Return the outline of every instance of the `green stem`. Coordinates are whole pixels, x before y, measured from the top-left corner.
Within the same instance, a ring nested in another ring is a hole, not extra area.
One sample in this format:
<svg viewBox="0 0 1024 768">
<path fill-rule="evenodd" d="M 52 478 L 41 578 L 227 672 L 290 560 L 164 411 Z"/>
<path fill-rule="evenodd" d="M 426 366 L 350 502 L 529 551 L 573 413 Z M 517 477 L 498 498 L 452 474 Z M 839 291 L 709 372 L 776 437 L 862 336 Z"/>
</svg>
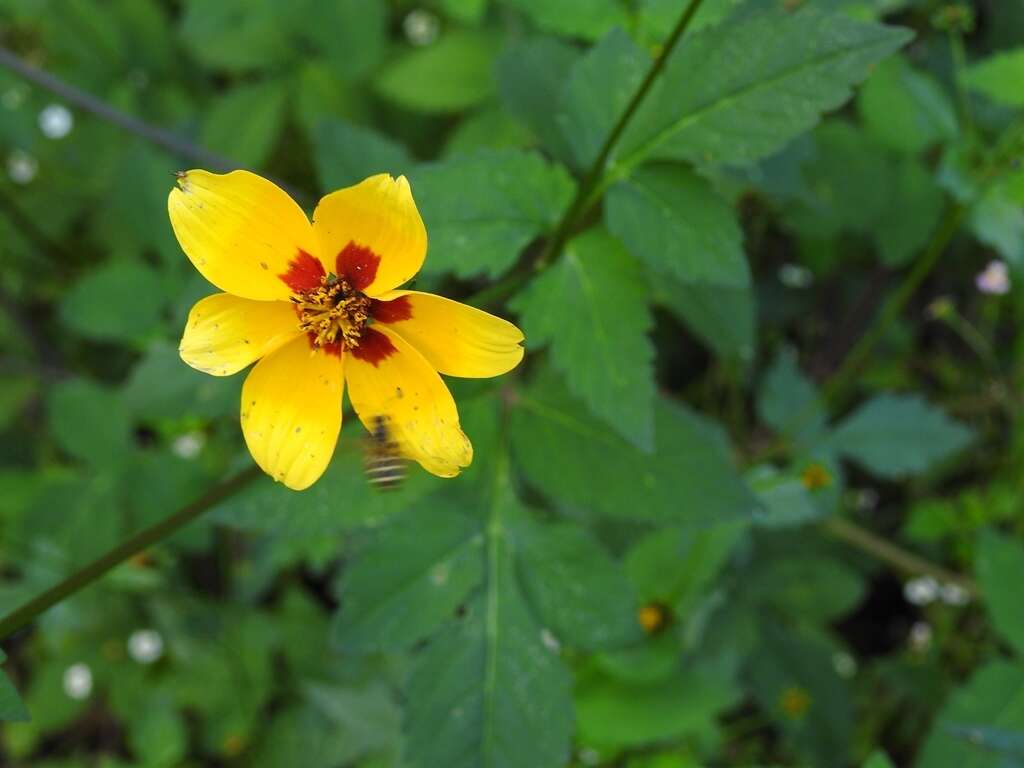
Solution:
<svg viewBox="0 0 1024 768">
<path fill-rule="evenodd" d="M 973 596 L 978 595 L 978 586 L 973 580 L 936 565 L 841 517 L 835 516 L 824 521 L 821 526 L 824 531 L 833 537 L 852 545 L 877 559 L 889 564 L 905 574 L 931 576 L 940 582 L 956 584 Z"/>
<path fill-rule="evenodd" d="M 655 60 L 606 139 L 599 153 L 582 182 L 572 203 L 565 213 L 548 244 L 534 265 L 536 270 L 542 269 L 558 256 L 577 225 L 599 198 L 605 186 L 603 182 L 609 158 L 625 129 L 664 67 L 666 62 L 693 19 L 704 0 L 691 0 L 666 40 L 662 50 Z"/>
<path fill-rule="evenodd" d="M 954 69 L 953 77 L 957 100 L 957 107 L 964 134 L 969 138 L 973 137 L 975 130 L 973 116 L 964 78 L 966 70 L 966 58 L 962 33 L 957 30 L 951 29 L 948 34 L 950 48 Z"/>
<path fill-rule="evenodd" d="M 92 583 L 114 567 L 172 534 L 221 501 L 235 493 L 262 474 L 258 467 L 252 466 L 213 488 L 201 497 L 158 523 L 144 529 L 57 584 L 18 608 L 0 620 L 0 640 L 5 639 L 29 623 L 40 614 L 64 599 Z"/>
</svg>

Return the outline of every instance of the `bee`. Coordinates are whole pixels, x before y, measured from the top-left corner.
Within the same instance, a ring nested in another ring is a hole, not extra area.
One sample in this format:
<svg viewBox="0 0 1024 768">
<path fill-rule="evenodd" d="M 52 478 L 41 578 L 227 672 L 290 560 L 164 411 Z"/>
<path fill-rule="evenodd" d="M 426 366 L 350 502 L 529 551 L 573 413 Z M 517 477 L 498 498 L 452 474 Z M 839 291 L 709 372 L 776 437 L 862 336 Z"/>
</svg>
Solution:
<svg viewBox="0 0 1024 768">
<path fill-rule="evenodd" d="M 378 415 L 372 418 L 372 428 L 366 442 L 364 461 L 364 468 L 367 479 L 370 484 L 381 491 L 398 489 L 406 475 L 406 461 L 401 452 L 400 446 L 389 425 L 388 418 L 382 415 Z"/>
</svg>

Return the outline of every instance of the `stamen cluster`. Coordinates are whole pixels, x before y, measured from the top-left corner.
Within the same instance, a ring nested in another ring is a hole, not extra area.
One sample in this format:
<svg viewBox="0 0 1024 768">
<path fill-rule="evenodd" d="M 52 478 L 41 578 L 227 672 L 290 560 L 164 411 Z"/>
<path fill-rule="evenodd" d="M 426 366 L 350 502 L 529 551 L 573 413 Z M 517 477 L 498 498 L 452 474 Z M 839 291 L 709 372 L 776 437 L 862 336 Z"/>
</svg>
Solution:
<svg viewBox="0 0 1024 768">
<path fill-rule="evenodd" d="M 352 287 L 348 281 L 331 273 L 321 278 L 319 287 L 291 297 L 299 317 L 299 328 L 308 334 L 315 347 L 326 347 L 340 342 L 350 349 L 357 347 L 370 315 L 371 299 Z"/>
</svg>

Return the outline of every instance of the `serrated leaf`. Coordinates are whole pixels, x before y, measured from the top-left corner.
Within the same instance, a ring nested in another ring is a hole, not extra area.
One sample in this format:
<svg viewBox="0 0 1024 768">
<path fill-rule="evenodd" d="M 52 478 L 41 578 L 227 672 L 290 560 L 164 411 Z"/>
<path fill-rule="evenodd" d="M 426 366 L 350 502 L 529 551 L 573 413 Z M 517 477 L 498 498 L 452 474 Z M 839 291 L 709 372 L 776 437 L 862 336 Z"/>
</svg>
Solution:
<svg viewBox="0 0 1024 768">
<path fill-rule="evenodd" d="M 478 522 L 451 510 L 433 508 L 428 517 L 420 511 L 407 515 L 376 532 L 374 540 L 345 571 L 338 593 L 341 604 L 332 627 L 332 640 L 342 651 L 361 653 L 405 650 L 431 634 L 446 620 L 450 618 L 469 592 L 479 584 L 483 576 L 482 536 Z"/>
<path fill-rule="evenodd" d="M 828 440 L 828 446 L 882 477 L 898 478 L 925 471 L 962 450 L 972 441 L 974 434 L 971 429 L 951 419 L 942 411 L 916 395 L 899 395 L 883 394 L 867 402 L 840 423 Z"/>
<path fill-rule="evenodd" d="M 245 167 L 258 168 L 264 164 L 278 138 L 284 122 L 287 93 L 285 82 L 280 80 L 269 80 L 262 82 L 239 86 L 228 91 L 217 100 L 205 116 L 201 135 L 203 146 Z"/>
<path fill-rule="evenodd" d="M 642 168 L 609 190 L 605 212 L 607 227 L 625 244 L 632 254 L 658 272 L 666 274 L 685 284 L 704 283 L 720 286 L 742 288 L 750 284 L 750 275 L 743 248 L 741 231 L 732 207 L 718 196 L 704 180 L 681 165 L 659 165 Z"/>
<path fill-rule="evenodd" d="M 647 277 L 654 303 L 664 307 L 676 316 L 716 354 L 723 358 L 749 361 L 754 356 L 756 306 L 752 284 L 741 288 L 728 288 L 705 284 L 685 284 L 649 270 Z"/>
<path fill-rule="evenodd" d="M 554 226 L 572 197 L 573 182 L 562 167 L 547 164 L 538 154 L 510 150 L 481 152 L 419 167 L 411 175 L 411 184 L 430 237 L 430 251 L 423 268 L 429 273 L 452 272 L 461 277 L 481 275 L 497 276 L 512 266 L 522 249 L 534 238 Z"/>
<path fill-rule="evenodd" d="M 994 101 L 1009 106 L 1024 106 L 1024 89 L 1021 85 L 1024 81 L 1024 46 L 1001 52 L 971 66 L 966 72 L 965 81 L 970 88 L 985 95 Z"/>
<path fill-rule="evenodd" d="M 633 444 L 648 452 L 653 446 L 653 402 L 654 392 L 653 347 L 647 335 L 652 324 L 643 277 L 637 264 L 613 237 L 595 228 L 568 243 L 560 259 L 536 278 L 512 305 L 520 313 L 523 330 L 533 346 L 550 345 L 553 363 L 563 374 L 571 391 Z"/>
<path fill-rule="evenodd" d="M 586 170 L 596 160 L 601 148 L 633 96 L 651 65 L 650 57 L 621 29 L 615 28 L 573 65 L 563 89 L 558 120 L 567 143 L 571 146 L 577 166 Z"/>
<path fill-rule="evenodd" d="M 517 553 L 524 594 L 538 617 L 560 642 L 575 648 L 593 650 L 623 645 L 640 638 L 639 627 L 634 618 L 635 602 L 632 590 L 621 568 L 586 529 L 569 523 L 546 525 L 524 522 L 517 529 Z"/>
<path fill-rule="evenodd" d="M 456 112 L 475 105 L 485 100 L 492 93 L 493 83 L 491 73 L 496 52 L 495 42 L 489 35 L 464 30 L 448 33 L 430 46 L 409 50 L 393 58 L 375 79 L 376 89 L 385 98 L 405 108 L 428 113 Z"/>
<path fill-rule="evenodd" d="M 540 29 L 562 35 L 582 38 L 590 40 L 599 38 L 614 26 L 626 26 L 628 19 L 625 9 L 619 0 L 561 0 L 554 2 L 547 0 L 501 0 L 505 5 L 520 10 L 529 16 Z"/>
<path fill-rule="evenodd" d="M 527 479 L 542 492 L 563 503 L 583 507 L 599 515 L 630 520 L 705 523 L 746 517 L 760 507 L 735 470 L 727 438 L 719 427 L 678 404 L 656 399 L 655 412 L 656 435 L 654 455 L 645 454 L 598 422 L 580 402 L 574 400 L 551 375 L 538 377 L 530 388 L 520 393 L 510 421 L 513 452 Z"/>
<path fill-rule="evenodd" d="M 624 136 L 618 154 L 619 164 L 631 167 L 649 157 L 685 159 L 703 163 L 741 165 L 767 156 L 816 123 L 821 113 L 838 107 L 849 98 L 852 86 L 864 78 L 872 65 L 904 45 L 912 35 L 906 30 L 853 20 L 845 15 L 823 13 L 807 6 L 794 12 L 777 7 L 765 11 L 740 14 L 733 20 L 684 38 L 668 62 L 657 86 L 646 99 Z"/>
<path fill-rule="evenodd" d="M 554 649 L 544 642 L 541 628 L 530 614 L 518 584 L 506 534 L 499 524 L 488 529 L 488 575 L 484 590 L 469 605 L 465 615 L 436 636 L 416 660 L 406 691 L 406 756 L 411 766 L 465 768 L 487 765 L 509 768 L 559 768 L 568 760 L 572 723 L 569 674 Z"/>
<path fill-rule="evenodd" d="M 951 725 L 979 724 L 1007 731 L 1024 731 L 1024 667 L 1015 662 L 998 660 L 990 662 L 976 671 L 967 683 L 954 692 L 943 708 L 933 720 L 932 728 L 926 739 L 915 764 L 919 768 L 1000 768 L 1005 765 L 1001 756 L 979 748 L 958 734 Z"/>
<path fill-rule="evenodd" d="M 406 148 L 389 138 L 370 129 L 354 125 L 340 120 L 331 119 L 321 121 L 316 128 L 314 135 L 314 157 L 321 188 L 328 191 L 352 185 L 374 174 L 386 172 L 396 176 L 408 172 L 414 163 Z"/>
<path fill-rule="evenodd" d="M 496 67 L 498 91 L 505 108 L 516 118 L 527 126 L 553 156 L 566 162 L 572 161 L 573 153 L 571 142 L 563 134 L 558 118 L 564 84 L 580 54 L 574 46 L 554 38 L 540 37 L 513 43 L 499 56 Z"/>
<path fill-rule="evenodd" d="M 799 370 L 795 351 L 789 348 L 781 348 L 773 364 L 766 373 L 758 391 L 757 406 L 760 419 L 781 434 L 796 439 L 804 446 L 817 441 L 825 427 L 826 415 L 816 386 Z"/>
<path fill-rule="evenodd" d="M 992 530 L 982 530 L 979 535 L 975 556 L 977 576 L 983 597 L 995 628 L 1018 652 L 1024 654 L 1024 605 L 1016 588 L 1017 580 L 1024 571 L 1024 548 L 1019 541 Z"/>
<path fill-rule="evenodd" d="M 938 82 L 928 74 L 912 68 L 903 56 L 893 56 L 875 69 L 858 94 L 858 108 L 867 130 L 880 142 L 886 146 L 904 153 L 917 153 L 936 143 L 953 139 L 958 133 L 957 119 L 951 101 Z"/>
</svg>

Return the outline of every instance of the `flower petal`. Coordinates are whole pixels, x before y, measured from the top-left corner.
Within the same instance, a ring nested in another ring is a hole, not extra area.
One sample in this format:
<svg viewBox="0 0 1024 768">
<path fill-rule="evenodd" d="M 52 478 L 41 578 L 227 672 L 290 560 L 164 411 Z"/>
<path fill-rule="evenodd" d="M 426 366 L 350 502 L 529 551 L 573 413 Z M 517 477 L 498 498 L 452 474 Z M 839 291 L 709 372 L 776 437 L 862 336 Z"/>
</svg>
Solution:
<svg viewBox="0 0 1024 768">
<path fill-rule="evenodd" d="M 372 315 L 376 323 L 386 324 L 416 348 L 436 370 L 443 374 L 468 378 L 485 378 L 503 374 L 515 367 L 523 358 L 523 333 L 512 323 L 468 305 L 429 293 L 399 290 L 389 292 L 373 303 Z"/>
<path fill-rule="evenodd" d="M 256 463 L 270 476 L 295 490 L 303 490 L 317 480 L 327 467 L 333 454 L 342 422 L 343 367 L 338 357 L 312 351 L 306 337 L 302 335 L 261 360 L 248 375 L 242 390 L 241 423 L 247 445 Z"/>
<path fill-rule="evenodd" d="M 300 333 L 294 307 L 289 303 L 277 301 L 258 301 L 240 298 L 224 292 L 203 298 L 195 304 L 190 312 L 179 347 L 182 360 L 197 370 L 217 376 L 226 376 L 235 373 L 275 350 Z"/>
<path fill-rule="evenodd" d="M 372 297 L 390 290 L 412 278 L 419 270 L 426 255 L 427 239 L 425 228 L 412 196 L 408 181 L 403 175 L 395 179 L 387 174 L 379 174 L 368 178 L 357 185 L 336 191 L 324 197 L 315 209 L 313 225 L 319 239 L 321 256 L 328 269 L 345 278 L 357 289 Z"/>
<path fill-rule="evenodd" d="M 221 290 L 242 297 L 257 300 L 287 299 L 293 293 L 282 277 L 288 275 L 296 258 L 305 263 L 317 253 L 317 242 L 312 228 L 304 212 L 286 193 L 271 182 L 247 171 L 236 171 L 221 175 L 199 170 L 192 170 L 179 175 L 178 186 L 169 194 L 168 207 L 171 223 L 181 247 L 200 273 Z"/>
<path fill-rule="evenodd" d="M 455 476 L 472 461 L 472 445 L 460 427 L 456 405 L 447 387 L 427 360 L 397 333 L 383 326 L 375 326 L 371 338 L 386 337 L 374 347 L 385 349 L 385 354 L 359 357 L 363 346 L 345 354 L 345 370 L 350 400 L 358 416 L 368 430 L 372 430 L 376 417 L 385 416 L 404 454 L 420 463 L 428 472 L 443 477 Z"/>
</svg>

